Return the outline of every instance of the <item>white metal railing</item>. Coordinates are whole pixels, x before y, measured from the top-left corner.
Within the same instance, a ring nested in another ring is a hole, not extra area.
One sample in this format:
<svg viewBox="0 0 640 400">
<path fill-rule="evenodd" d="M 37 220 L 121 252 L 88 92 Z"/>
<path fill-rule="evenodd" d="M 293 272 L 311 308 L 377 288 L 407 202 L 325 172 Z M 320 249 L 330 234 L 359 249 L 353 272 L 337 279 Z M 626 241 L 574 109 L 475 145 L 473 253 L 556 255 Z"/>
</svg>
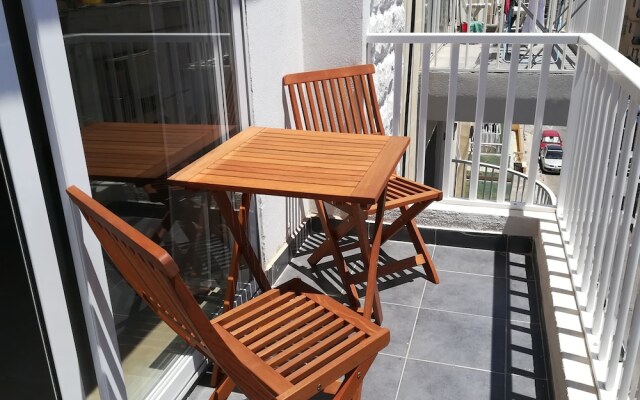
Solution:
<svg viewBox="0 0 640 400">
<path fill-rule="evenodd" d="M 511 45 L 514 49 L 536 43 L 544 45 L 543 58 L 539 73 L 531 152 L 527 160 L 529 168 L 522 204 L 508 203 L 506 198 L 508 163 L 511 135 L 503 135 L 496 205 L 514 208 L 535 208 L 534 185 L 537 169 L 537 144 L 541 139 L 551 62 L 551 47 L 570 45 L 578 50 L 568 114 L 567 131 L 564 140 L 564 157 L 556 212 L 561 228 L 579 302 L 584 306 L 581 312 L 588 344 L 601 398 L 636 398 L 640 373 L 640 298 L 638 291 L 640 252 L 640 230 L 635 229 L 640 188 L 640 156 L 634 157 L 634 149 L 640 148 L 640 136 L 638 132 L 638 115 L 640 108 L 640 69 L 593 34 L 518 34 L 371 34 L 366 37 L 370 43 L 394 43 L 396 61 L 393 82 L 402 82 L 402 52 L 406 44 L 421 45 L 427 48 L 423 53 L 415 165 L 406 165 L 406 171 L 413 172 L 417 180 L 423 181 L 426 141 L 427 113 L 429 109 L 430 47 L 442 43 L 450 44 L 449 80 L 443 151 L 442 184 L 445 200 L 452 198 L 456 178 L 451 160 L 456 159 L 456 104 L 458 93 L 460 46 L 469 43 L 481 44 L 481 50 L 474 122 L 476 127 L 483 127 L 489 71 L 487 67 L 490 47 L 498 43 Z M 514 121 L 519 73 L 517 63 L 510 63 L 502 127 L 510 127 Z M 465 204 L 486 206 L 486 200 L 480 201 L 477 190 L 480 170 L 480 139 L 472 144 L 469 196 Z M 394 120 L 391 134 L 399 135 L 400 102 L 394 102 Z M 400 85 L 394 85 L 395 98 L 399 99 Z"/>
<path fill-rule="evenodd" d="M 481 46 L 476 99 L 475 117 L 472 121 L 476 127 L 482 127 L 485 123 L 484 119 L 489 71 L 489 58 L 490 50 L 500 44 L 508 44 L 512 54 L 519 54 L 521 48 L 531 45 L 543 45 L 543 52 L 539 69 L 528 70 L 528 74 L 538 74 L 539 80 L 532 143 L 540 142 L 542 125 L 547 95 L 548 80 L 551 73 L 570 73 L 560 68 L 551 71 L 552 58 L 551 54 L 554 47 L 571 44 L 578 45 L 581 36 L 576 34 L 437 34 L 401 34 L 370 34 L 366 36 L 369 43 L 393 43 L 395 56 L 394 82 L 402 82 L 402 55 L 405 45 L 412 44 L 425 46 L 422 56 L 422 78 L 420 82 L 419 95 L 420 103 L 415 165 L 409 167 L 414 170 L 418 181 L 424 181 L 424 163 L 425 159 L 427 115 L 429 104 L 429 83 L 432 72 L 431 61 L 432 53 L 428 50 L 435 45 L 444 43 L 450 46 L 448 71 L 449 75 L 448 99 L 445 126 L 444 156 L 448 161 L 456 158 L 457 138 L 454 131 L 455 125 L 456 106 L 458 95 L 458 82 L 461 67 L 460 58 L 460 46 L 472 43 Z M 506 196 L 508 163 L 511 146 L 511 135 L 503 135 L 500 169 L 496 204 L 519 208 L 534 205 L 534 185 L 530 184 L 526 185 L 523 201 L 510 203 Z M 511 127 L 513 120 L 517 95 L 518 76 L 523 72 L 519 70 L 519 62 L 509 62 L 507 90 L 504 117 L 502 121 L 504 127 Z M 472 160 L 468 201 L 478 201 L 478 184 L 480 165 L 481 141 L 477 140 L 472 143 Z M 445 199 L 453 198 L 453 172 L 450 161 L 442 164 L 442 188 Z M 528 160 L 528 182 L 535 182 L 538 169 L 538 151 L 531 151 Z M 401 101 L 394 101 L 393 107 L 392 134 L 397 135 L 400 131 Z M 393 85 L 394 99 L 400 99 L 401 85 Z"/>
<path fill-rule="evenodd" d="M 481 169 L 479 183 L 482 187 L 478 192 L 478 199 L 492 201 L 496 199 L 497 179 L 500 167 L 495 165 L 481 162 L 480 167 Z M 520 202 L 523 198 L 528 176 L 515 170 L 509 169 L 507 172 L 507 187 L 506 191 L 507 201 Z M 455 170 L 453 186 L 454 193 L 458 193 L 464 197 L 469 192 L 469 178 L 471 161 L 466 160 L 454 159 L 452 161 Z M 534 203 L 538 205 L 551 206 L 556 206 L 556 196 L 546 185 L 537 181 L 535 183 Z"/>
<path fill-rule="evenodd" d="M 640 144 L 638 137 L 638 113 L 640 105 L 640 69 L 602 41 L 590 35 L 581 38 L 582 49 L 577 74 L 574 82 L 568 128 L 575 133 L 567 143 L 566 167 L 559 197 L 558 215 L 565 230 L 568 249 L 575 266 L 577 282 L 586 299 L 586 319 L 592 339 L 588 341 L 595 356 L 597 378 L 603 383 L 607 393 L 617 398 L 636 397 L 639 373 L 637 361 L 640 344 L 640 297 L 637 292 L 637 271 L 640 258 L 640 233 L 635 229 L 640 173 L 640 157 L 633 154 Z M 620 361 L 623 344 L 626 356 Z"/>
</svg>

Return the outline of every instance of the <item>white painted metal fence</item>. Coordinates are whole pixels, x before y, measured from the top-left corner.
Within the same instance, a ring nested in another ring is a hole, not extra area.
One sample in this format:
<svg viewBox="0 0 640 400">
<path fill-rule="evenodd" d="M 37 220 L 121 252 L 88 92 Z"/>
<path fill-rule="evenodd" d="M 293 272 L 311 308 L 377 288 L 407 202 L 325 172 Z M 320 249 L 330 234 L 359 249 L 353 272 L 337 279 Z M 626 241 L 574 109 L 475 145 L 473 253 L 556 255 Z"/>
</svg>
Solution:
<svg viewBox="0 0 640 400">
<path fill-rule="evenodd" d="M 472 43 L 480 46 L 478 81 L 476 100 L 475 119 L 472 121 L 476 127 L 482 127 L 485 123 L 484 119 L 491 50 L 507 43 L 512 54 L 518 55 L 521 49 L 534 44 L 543 46 L 542 58 L 539 62 L 539 69 L 528 69 L 528 73 L 539 73 L 539 81 L 532 143 L 540 143 L 549 75 L 553 73 L 569 74 L 562 66 L 562 60 L 552 60 L 552 52 L 555 47 L 571 44 L 578 45 L 581 35 L 557 34 L 409 34 L 370 34 L 366 37 L 370 43 L 395 43 L 395 57 L 394 82 L 402 82 L 402 55 L 406 45 L 423 45 L 422 76 L 419 93 L 420 105 L 415 164 L 405 167 L 415 169 L 415 175 L 418 181 L 424 181 L 424 166 L 426 146 L 426 133 L 429 92 L 429 79 L 432 67 L 432 47 L 444 44 L 450 45 L 448 101 L 445 124 L 444 159 L 448 161 L 442 164 L 442 189 L 446 200 L 454 198 L 453 187 L 454 173 L 450 161 L 456 158 L 458 139 L 455 134 L 456 103 L 458 96 L 458 85 L 460 66 L 460 46 Z M 511 135 L 503 135 L 496 205 L 521 208 L 526 205 L 535 206 L 534 184 L 527 184 L 522 201 L 509 203 L 509 198 L 506 194 L 509 153 L 511 148 Z M 511 127 L 517 95 L 516 91 L 520 62 L 511 62 L 508 71 L 508 83 L 503 123 L 504 127 Z M 478 187 L 480 167 L 481 141 L 476 139 L 472 144 L 472 160 L 468 201 L 473 202 L 478 201 Z M 531 151 L 528 160 L 528 182 L 535 182 L 538 170 L 538 151 Z M 401 101 L 394 101 L 393 108 L 392 134 L 399 135 L 400 129 Z M 402 86 L 393 84 L 394 98 L 399 100 Z M 553 63 L 555 70 L 550 71 Z"/>
<path fill-rule="evenodd" d="M 474 126 L 483 126 L 489 68 L 489 49 L 496 44 L 509 44 L 514 49 L 536 43 L 544 45 L 537 95 L 532 146 L 540 142 L 549 80 L 553 46 L 574 45 L 578 50 L 564 148 L 564 156 L 557 207 L 557 213 L 577 288 L 594 368 L 602 398 L 637 398 L 640 369 L 640 301 L 637 272 L 640 261 L 640 231 L 635 229 L 640 188 L 640 157 L 634 157 L 634 150 L 640 148 L 638 125 L 640 105 L 640 69 L 593 34 L 546 34 L 542 35 L 476 34 L 369 34 L 369 43 L 394 43 L 396 60 L 394 82 L 402 82 L 402 55 L 404 47 L 409 44 L 424 46 L 419 115 L 415 165 L 405 165 L 406 171 L 414 167 L 417 180 L 423 180 L 426 139 L 431 47 L 443 43 L 451 45 L 447 110 L 445 120 L 444 156 L 442 166 L 442 186 L 446 201 L 452 199 L 456 178 L 451 160 L 456 159 L 455 123 L 460 46 L 469 43 L 481 44 L 481 48 L 475 117 Z M 506 202 L 507 168 L 510 135 L 503 135 L 496 206 L 535 208 L 534 190 L 537 171 L 537 149 L 530 150 L 528 177 L 522 204 Z M 487 202 L 478 197 L 481 140 L 475 140 L 472 149 L 469 196 L 465 204 L 486 206 Z M 517 97 L 518 63 L 510 63 L 503 126 L 511 127 Z M 391 134 L 399 135 L 400 102 L 394 102 L 394 118 Z M 399 98 L 402 85 L 394 84 L 395 99 Z"/>
</svg>

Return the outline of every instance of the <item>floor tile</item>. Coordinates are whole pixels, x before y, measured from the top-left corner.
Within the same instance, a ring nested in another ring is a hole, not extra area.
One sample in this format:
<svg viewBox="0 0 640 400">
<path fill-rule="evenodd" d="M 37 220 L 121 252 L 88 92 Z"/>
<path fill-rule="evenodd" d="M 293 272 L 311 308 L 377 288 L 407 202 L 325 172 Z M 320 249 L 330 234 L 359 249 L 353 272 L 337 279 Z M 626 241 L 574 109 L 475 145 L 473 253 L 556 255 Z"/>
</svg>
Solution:
<svg viewBox="0 0 640 400">
<path fill-rule="evenodd" d="M 395 399 L 398 386 L 400 382 L 401 375 L 404 362 L 403 358 L 379 354 L 376 358 L 373 365 L 366 375 L 364 381 L 362 400 L 391 400 Z"/>
<path fill-rule="evenodd" d="M 425 308 L 466 313 L 470 314 L 502 318 L 506 318 L 507 314 L 506 295 L 506 279 L 442 271 L 439 275 L 441 282 L 437 285 L 427 285 L 421 307 Z"/>
<path fill-rule="evenodd" d="M 439 271 L 447 271 L 462 272 L 485 275 L 500 277 L 505 277 L 506 273 L 506 254 L 489 250 L 484 250 L 444 246 L 437 246 L 437 253 L 434 257 L 434 263 Z"/>
<path fill-rule="evenodd" d="M 510 321 L 507 326 L 507 372 L 513 374 L 531 378 L 543 379 L 547 379 L 546 367 L 542 335 L 540 325 L 521 322 L 516 322 Z"/>
<path fill-rule="evenodd" d="M 495 400 L 504 399 L 505 391 L 505 375 L 498 373 L 494 373 L 413 360 L 408 360 L 405 369 L 400 387 L 398 399 L 407 400 L 459 400 L 464 399 L 485 400 Z"/>
<path fill-rule="evenodd" d="M 507 265 L 508 277 L 513 278 L 517 278 L 529 280 L 534 280 L 535 278 L 533 267 L 533 261 L 531 255 L 520 254 L 511 252 L 507 254 Z"/>
<path fill-rule="evenodd" d="M 427 282 L 423 267 L 413 267 L 413 268 L 383 277 L 378 278 L 378 286 L 381 302 L 383 302 L 417 307 L 420 305 L 425 285 L 433 283 Z"/>
<path fill-rule="evenodd" d="M 406 355 L 417 314 L 419 310 L 418 308 L 403 306 L 388 304 L 383 304 L 383 321 L 382 325 L 390 330 L 391 334 L 390 344 L 383 350 L 384 353 L 403 357 Z"/>
<path fill-rule="evenodd" d="M 507 236 L 486 233 L 472 232 L 465 232 L 441 229 L 436 232 L 436 245 L 453 246 L 463 248 L 467 248 L 484 249 L 503 252 L 507 250 Z"/>
<path fill-rule="evenodd" d="M 509 319 L 519 321 L 538 323 L 540 319 L 540 313 L 537 298 L 536 282 L 513 278 L 508 280 L 508 299 L 507 297 Z"/>
<path fill-rule="evenodd" d="M 505 372 L 505 338 L 506 320 L 430 310 L 421 309 L 419 314 L 408 357 L 429 361 L 499 372 Z"/>
<path fill-rule="evenodd" d="M 515 375 L 506 375 L 506 389 L 507 399 L 520 400 L 545 400 L 553 398 L 549 394 L 550 386 L 548 381 Z"/>
</svg>

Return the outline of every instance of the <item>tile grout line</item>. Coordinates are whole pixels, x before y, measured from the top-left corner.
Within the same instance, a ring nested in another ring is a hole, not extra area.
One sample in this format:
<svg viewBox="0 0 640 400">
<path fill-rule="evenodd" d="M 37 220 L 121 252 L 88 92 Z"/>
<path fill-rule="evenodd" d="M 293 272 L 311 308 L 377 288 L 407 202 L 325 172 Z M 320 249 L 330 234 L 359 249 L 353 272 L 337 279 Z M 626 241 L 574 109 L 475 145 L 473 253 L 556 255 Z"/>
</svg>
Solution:
<svg viewBox="0 0 640 400">
<path fill-rule="evenodd" d="M 420 309 L 418 309 L 414 322 L 406 353 L 405 354 L 404 360 L 398 385 L 396 392 L 395 400 L 398 400 L 400 389 L 402 382 L 412 343 L 420 312 Z M 428 280 L 425 280 L 421 294 L 419 306 L 421 306 L 426 289 Z M 437 250 L 437 245 L 433 250 L 432 259 L 435 255 Z"/>
<path fill-rule="evenodd" d="M 394 306 L 405 307 L 422 310 L 427 310 L 466 316 L 484 318 L 494 319 L 507 322 L 511 322 L 522 323 L 532 325 L 540 325 L 540 322 L 535 322 L 518 319 L 490 316 L 454 311 L 435 308 L 416 306 L 396 303 L 390 302 L 381 301 L 382 304 L 392 305 Z"/>
</svg>

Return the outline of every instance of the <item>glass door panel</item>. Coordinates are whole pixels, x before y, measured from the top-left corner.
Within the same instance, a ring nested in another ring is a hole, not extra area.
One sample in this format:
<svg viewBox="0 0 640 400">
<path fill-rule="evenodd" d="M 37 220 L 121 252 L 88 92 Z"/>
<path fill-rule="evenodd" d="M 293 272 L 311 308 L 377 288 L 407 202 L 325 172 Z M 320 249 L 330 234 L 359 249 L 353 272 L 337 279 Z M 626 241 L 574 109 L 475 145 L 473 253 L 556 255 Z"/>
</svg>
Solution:
<svg viewBox="0 0 640 400">
<path fill-rule="evenodd" d="M 215 206 L 206 193 L 186 191 L 166 184 L 167 177 L 240 131 L 239 107 L 246 107 L 246 100 L 238 98 L 238 76 L 235 45 L 232 22 L 230 1 L 190 0 L 109 1 L 95 0 L 57 1 L 89 175 L 95 198 L 169 251 L 176 260 L 188 285 L 207 313 L 219 313 L 222 304 L 231 252 L 231 237 Z M 159 383 L 170 368 L 191 351 L 172 331 L 157 318 L 133 292 L 107 258 L 106 263 L 108 282 L 128 396 L 132 399 L 145 398 Z M 246 270 L 241 281 L 248 282 Z"/>
</svg>

